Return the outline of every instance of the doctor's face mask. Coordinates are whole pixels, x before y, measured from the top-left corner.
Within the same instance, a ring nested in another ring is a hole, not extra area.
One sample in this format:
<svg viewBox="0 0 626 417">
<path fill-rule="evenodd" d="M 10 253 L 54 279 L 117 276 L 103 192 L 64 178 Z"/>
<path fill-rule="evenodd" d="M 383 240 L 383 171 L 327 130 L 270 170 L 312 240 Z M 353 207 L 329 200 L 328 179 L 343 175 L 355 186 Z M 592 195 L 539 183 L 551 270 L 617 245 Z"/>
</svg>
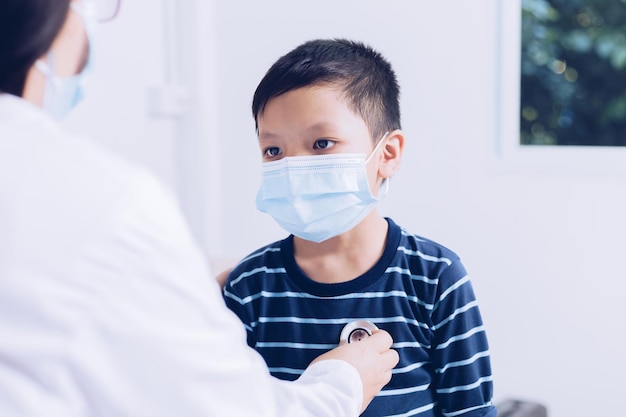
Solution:
<svg viewBox="0 0 626 417">
<path fill-rule="evenodd" d="M 352 153 L 286 157 L 279 160 L 263 163 L 262 168 L 262 183 L 256 199 L 257 210 L 270 214 L 279 225 L 292 234 L 306 240 L 318 243 L 347 232 L 361 222 L 388 191 L 388 180 L 384 179 L 385 187 L 384 194 L 380 197 L 372 195 L 367 176 L 366 165 L 377 152 L 386 138 L 386 132 L 367 158 L 366 154 Z"/>
<path fill-rule="evenodd" d="M 83 22 L 87 38 L 88 50 L 85 64 L 78 74 L 65 77 L 60 77 L 55 74 L 55 57 L 53 51 L 49 52 L 46 58 L 46 62 L 39 60 L 36 61 L 35 66 L 46 77 L 42 108 L 54 118 L 61 121 L 84 97 L 86 78 L 90 70 L 93 58 L 93 37 L 96 21 L 96 14 L 95 3 L 91 1 L 84 1 L 79 3 L 75 2 L 70 3 L 71 10 L 80 16 Z"/>
</svg>

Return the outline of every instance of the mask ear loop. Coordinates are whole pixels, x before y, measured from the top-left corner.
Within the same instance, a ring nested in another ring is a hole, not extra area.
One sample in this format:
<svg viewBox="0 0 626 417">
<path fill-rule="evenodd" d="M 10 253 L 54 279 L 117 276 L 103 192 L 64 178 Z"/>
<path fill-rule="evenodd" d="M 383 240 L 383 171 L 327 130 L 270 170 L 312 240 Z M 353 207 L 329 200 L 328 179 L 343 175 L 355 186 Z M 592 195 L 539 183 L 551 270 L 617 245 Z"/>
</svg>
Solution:
<svg viewBox="0 0 626 417">
<path fill-rule="evenodd" d="M 40 59 L 35 60 L 35 68 L 42 74 L 47 77 L 51 74 L 51 70 L 47 63 L 46 63 Z"/>
<path fill-rule="evenodd" d="M 379 201 L 383 199 L 388 194 L 389 190 L 389 185 L 391 178 L 383 178 L 383 179 L 379 188 L 379 190 L 375 198 Z M 380 190 L 383 186 L 384 184 L 384 191 L 381 196 L 380 194 Z"/>
<path fill-rule="evenodd" d="M 381 145 L 384 141 L 389 133 L 389 131 L 388 131 L 384 133 L 384 134 L 378 142 L 370 154 L 366 159 L 365 163 L 367 164 L 372 158 L 375 153 L 377 152 Z"/>
<path fill-rule="evenodd" d="M 46 90 L 50 84 L 58 85 L 59 79 L 55 76 L 54 71 L 55 65 L 53 53 L 49 51 L 46 56 L 47 62 L 40 59 L 36 59 L 34 66 L 39 72 L 45 76 Z"/>
<path fill-rule="evenodd" d="M 381 146 L 382 144 L 385 140 L 389 133 L 387 130 L 378 142 L 366 160 L 365 163 L 366 164 L 371 160 L 373 156 L 378 150 Z M 384 184 L 385 187 L 384 192 L 382 196 L 378 196 L 374 197 L 378 200 L 382 200 L 387 194 L 389 190 L 389 184 L 390 178 L 383 178 L 383 180 L 381 183 L 381 188 Z M 380 187 L 379 190 L 380 192 Z"/>
<path fill-rule="evenodd" d="M 55 65 L 53 53 L 49 51 L 46 56 L 47 62 L 40 59 L 35 60 L 35 67 L 41 74 L 45 75 L 47 79 L 54 78 L 54 71 Z"/>
</svg>

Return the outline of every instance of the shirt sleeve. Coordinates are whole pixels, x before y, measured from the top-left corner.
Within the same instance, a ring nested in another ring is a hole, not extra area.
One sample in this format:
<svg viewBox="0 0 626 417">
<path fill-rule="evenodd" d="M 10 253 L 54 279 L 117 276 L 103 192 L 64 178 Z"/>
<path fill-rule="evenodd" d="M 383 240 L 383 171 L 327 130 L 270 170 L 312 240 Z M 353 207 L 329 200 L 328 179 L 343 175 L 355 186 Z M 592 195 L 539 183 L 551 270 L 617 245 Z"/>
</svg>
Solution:
<svg viewBox="0 0 626 417">
<path fill-rule="evenodd" d="M 481 417 L 494 416 L 496 412 L 492 402 L 493 386 L 488 343 L 478 304 L 469 277 L 461 262 L 457 259 L 443 271 L 439 278 L 438 289 L 432 315 L 433 340 L 432 347 L 435 368 L 435 380 L 438 403 L 444 414 L 468 417 Z"/>
</svg>

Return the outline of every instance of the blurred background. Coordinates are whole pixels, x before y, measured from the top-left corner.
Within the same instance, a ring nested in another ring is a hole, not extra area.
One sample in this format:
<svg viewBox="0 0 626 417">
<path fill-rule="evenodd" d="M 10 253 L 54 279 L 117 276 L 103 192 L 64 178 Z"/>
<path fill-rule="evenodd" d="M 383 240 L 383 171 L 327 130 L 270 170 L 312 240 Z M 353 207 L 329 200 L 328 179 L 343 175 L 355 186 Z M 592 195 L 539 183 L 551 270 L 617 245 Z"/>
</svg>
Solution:
<svg viewBox="0 0 626 417">
<path fill-rule="evenodd" d="M 533 145 L 626 146 L 626 0 L 522 0 L 521 59 L 521 143 Z"/>
<path fill-rule="evenodd" d="M 315 38 L 344 37 L 366 42 L 382 53 L 393 64 L 400 82 L 403 126 L 407 139 L 403 164 L 379 210 L 413 232 L 444 244 L 460 255 L 472 278 L 490 339 L 495 385 L 495 403 L 512 397 L 545 403 L 551 417 L 615 415 L 621 407 L 626 363 L 624 351 L 626 219 L 626 155 L 624 147 L 588 146 L 520 146 L 521 1 L 514 0 L 442 0 L 435 2 L 408 0 L 320 0 L 310 3 L 281 0 L 124 0 L 117 20 L 100 26 L 95 42 L 96 60 L 88 97 L 64 123 L 69 130 L 86 133 L 106 147 L 151 170 L 175 191 L 195 236 L 218 272 L 225 260 L 236 260 L 262 245 L 286 235 L 268 216 L 256 211 L 254 202 L 260 178 L 260 157 L 250 110 L 252 94 L 265 72 L 276 59 L 304 41 Z M 625 77 L 623 66 L 614 72 Z"/>
</svg>

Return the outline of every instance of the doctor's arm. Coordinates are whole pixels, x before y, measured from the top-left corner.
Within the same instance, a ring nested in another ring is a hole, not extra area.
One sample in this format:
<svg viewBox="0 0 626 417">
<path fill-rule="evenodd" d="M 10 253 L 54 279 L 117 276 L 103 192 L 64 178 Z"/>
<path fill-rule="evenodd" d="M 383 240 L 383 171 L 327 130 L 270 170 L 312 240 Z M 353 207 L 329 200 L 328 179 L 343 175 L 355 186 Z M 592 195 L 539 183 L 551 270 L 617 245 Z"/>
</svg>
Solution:
<svg viewBox="0 0 626 417">
<path fill-rule="evenodd" d="M 384 334 L 372 338 L 371 342 L 336 349 L 321 357 L 295 382 L 280 381 L 270 376 L 264 361 L 257 352 L 247 346 L 245 331 L 236 317 L 224 304 L 219 286 L 209 273 L 206 261 L 192 240 L 173 199 L 167 198 L 157 185 L 149 181 L 138 184 L 135 205 L 124 217 L 124 223 L 101 247 L 108 256 L 95 262 L 87 260 L 80 266 L 82 274 L 97 286 L 97 296 L 80 302 L 89 304 L 77 325 L 86 325 L 80 333 L 83 337 L 72 356 L 75 372 L 74 378 L 78 378 L 87 402 L 102 415 L 134 416 L 139 415 L 161 416 L 182 415 L 193 417 L 254 415 L 260 417 L 293 416 L 311 417 L 325 415 L 340 417 L 357 416 L 387 381 L 397 359 L 390 350 L 391 338 Z M 89 288 L 83 294 L 94 294 Z"/>
</svg>

